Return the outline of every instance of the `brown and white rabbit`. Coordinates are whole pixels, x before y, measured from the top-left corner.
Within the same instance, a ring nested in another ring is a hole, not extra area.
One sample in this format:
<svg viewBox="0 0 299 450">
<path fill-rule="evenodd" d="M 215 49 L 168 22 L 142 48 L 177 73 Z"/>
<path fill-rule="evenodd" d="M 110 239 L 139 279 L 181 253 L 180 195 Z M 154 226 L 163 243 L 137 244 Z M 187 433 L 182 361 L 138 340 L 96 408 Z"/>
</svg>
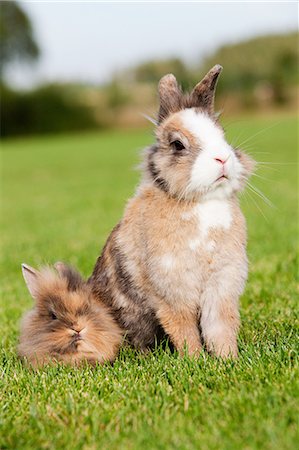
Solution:
<svg viewBox="0 0 299 450">
<path fill-rule="evenodd" d="M 122 338 L 122 333 L 109 311 L 109 307 L 94 299 L 90 289 L 75 270 L 62 263 L 55 263 L 56 270 L 46 267 L 38 271 L 25 264 L 22 265 L 22 271 L 29 291 L 35 302 L 35 307 L 25 315 L 22 321 L 20 341 L 18 349 L 19 355 L 26 358 L 32 365 L 38 366 L 54 360 L 76 365 L 86 360 L 91 363 L 113 361 L 117 354 Z"/>
<path fill-rule="evenodd" d="M 222 357 L 237 356 L 237 337 L 239 326 L 238 302 L 247 277 L 246 234 L 245 220 L 240 210 L 237 194 L 244 186 L 254 167 L 254 161 L 239 150 L 235 149 L 226 141 L 224 132 L 214 113 L 214 92 L 222 66 L 215 65 L 190 94 L 183 94 L 174 76 L 170 74 L 163 77 L 159 84 L 160 106 L 156 131 L 156 143 L 144 152 L 143 176 L 136 194 L 129 202 L 122 219 L 112 232 L 89 280 L 94 295 L 112 308 L 120 326 L 125 330 L 133 345 L 141 349 L 151 345 L 162 328 L 180 353 L 187 346 L 189 354 L 197 354 L 202 349 L 202 339 L 208 350 Z"/>
</svg>

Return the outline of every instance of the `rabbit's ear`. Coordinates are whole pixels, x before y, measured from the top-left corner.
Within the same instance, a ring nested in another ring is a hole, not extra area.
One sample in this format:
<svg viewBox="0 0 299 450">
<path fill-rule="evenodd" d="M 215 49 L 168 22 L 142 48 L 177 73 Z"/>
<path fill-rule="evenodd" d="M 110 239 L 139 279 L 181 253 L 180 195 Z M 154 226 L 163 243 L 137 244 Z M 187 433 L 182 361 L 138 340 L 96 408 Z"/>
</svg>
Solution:
<svg viewBox="0 0 299 450">
<path fill-rule="evenodd" d="M 175 112 L 179 110 L 182 98 L 182 92 L 180 88 L 174 75 L 173 74 L 169 74 L 162 77 L 159 83 L 158 90 L 159 94 L 160 104 L 158 116 L 158 120 L 159 124 L 163 120 L 171 113 Z"/>
<path fill-rule="evenodd" d="M 67 270 L 67 266 L 63 262 L 59 261 L 54 264 L 54 267 L 61 276 L 63 276 L 66 270 Z"/>
<path fill-rule="evenodd" d="M 53 265 L 61 277 L 66 279 L 68 284 L 68 288 L 70 291 L 74 291 L 80 288 L 84 283 L 82 278 L 80 274 L 73 268 L 62 262 L 57 262 Z"/>
<path fill-rule="evenodd" d="M 28 289 L 33 299 L 37 300 L 38 296 L 38 289 L 39 285 L 38 278 L 39 272 L 33 268 L 28 265 L 23 263 L 22 266 L 22 273 Z"/>
<path fill-rule="evenodd" d="M 191 94 L 191 100 L 192 106 L 204 108 L 212 116 L 214 112 L 214 99 L 217 80 L 222 70 L 222 65 L 215 65 L 197 85 L 196 85 Z"/>
</svg>

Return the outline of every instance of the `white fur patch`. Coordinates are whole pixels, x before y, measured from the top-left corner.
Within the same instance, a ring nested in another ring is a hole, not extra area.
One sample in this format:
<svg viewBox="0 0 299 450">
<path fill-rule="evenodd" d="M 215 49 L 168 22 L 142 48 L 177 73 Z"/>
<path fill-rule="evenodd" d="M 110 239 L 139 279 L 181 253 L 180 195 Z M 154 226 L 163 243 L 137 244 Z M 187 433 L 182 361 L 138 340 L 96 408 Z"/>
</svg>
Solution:
<svg viewBox="0 0 299 450">
<path fill-rule="evenodd" d="M 197 249 L 202 243 L 202 239 L 200 238 L 195 238 L 197 239 L 193 239 L 188 242 L 189 248 L 193 251 L 197 250 Z"/>
<path fill-rule="evenodd" d="M 215 249 L 216 245 L 216 242 L 213 240 L 211 240 L 206 243 L 205 248 L 207 251 L 211 252 Z"/>
<path fill-rule="evenodd" d="M 203 113 L 197 112 L 194 109 L 190 108 L 184 110 L 180 112 L 180 117 L 185 128 L 188 129 L 202 147 L 207 147 L 214 152 L 221 151 L 221 147 L 228 146 L 224 138 L 223 132 L 214 122 L 209 116 Z"/>
<path fill-rule="evenodd" d="M 202 246 L 203 246 L 204 250 L 211 252 L 215 249 L 216 244 L 214 240 L 211 240 L 205 243 L 202 237 L 200 237 L 190 240 L 189 240 L 188 244 L 189 248 L 193 251 L 195 251 Z"/>
<path fill-rule="evenodd" d="M 219 200 L 213 199 L 207 201 L 201 202 L 196 206 L 194 212 L 198 218 L 199 223 L 200 233 L 203 238 L 206 237 L 210 230 L 214 228 L 220 228 L 229 229 L 232 219 L 230 204 L 223 200 Z"/>
<path fill-rule="evenodd" d="M 186 212 L 183 212 L 181 215 L 182 220 L 187 221 L 189 221 L 193 216 L 192 212 L 188 212 L 190 211 Z"/>
<path fill-rule="evenodd" d="M 209 198 L 228 198 L 233 191 L 238 189 L 239 185 L 239 178 L 242 168 L 231 146 L 226 142 L 224 134 L 221 128 L 206 114 L 190 108 L 180 112 L 179 115 L 184 127 L 193 135 L 197 142 L 199 153 L 192 166 L 188 189 L 189 192 L 201 192 L 204 194 L 209 193 Z M 217 179 L 224 174 L 227 178 L 217 183 Z M 223 166 L 218 160 L 226 161 Z M 210 191 L 211 187 L 214 190 Z"/>
<path fill-rule="evenodd" d="M 169 253 L 162 255 L 160 262 L 161 266 L 168 271 L 169 270 L 173 269 L 176 263 L 175 258 Z"/>
<path fill-rule="evenodd" d="M 206 239 L 209 232 L 212 229 L 222 228 L 226 230 L 230 228 L 232 221 L 232 217 L 230 204 L 224 200 L 211 199 L 199 203 L 192 211 L 184 213 L 184 220 L 189 220 L 195 216 L 198 223 L 198 236 L 188 241 L 188 246 L 190 250 L 195 251 L 201 247 L 204 251 L 213 252 L 216 247 L 216 242 L 213 240 L 208 240 Z M 165 260 L 169 265 L 169 261 Z"/>
</svg>

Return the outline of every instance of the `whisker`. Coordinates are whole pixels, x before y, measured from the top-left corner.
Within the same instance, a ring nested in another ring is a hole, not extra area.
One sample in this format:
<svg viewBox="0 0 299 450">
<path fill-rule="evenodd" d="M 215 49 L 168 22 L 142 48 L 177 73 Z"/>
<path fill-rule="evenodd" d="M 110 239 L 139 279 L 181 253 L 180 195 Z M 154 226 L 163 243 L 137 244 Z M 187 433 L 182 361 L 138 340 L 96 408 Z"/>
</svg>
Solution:
<svg viewBox="0 0 299 450">
<path fill-rule="evenodd" d="M 260 190 L 247 181 L 246 183 L 249 189 L 262 199 L 267 205 L 273 208 L 276 206 L 260 191 Z"/>
<path fill-rule="evenodd" d="M 255 200 L 253 196 L 252 197 L 248 191 L 247 193 L 249 197 L 253 202 L 254 204 L 262 215 L 266 222 L 269 223 L 269 221 L 267 217 L 262 210 L 258 204 Z"/>
<path fill-rule="evenodd" d="M 254 156 L 254 155 L 265 154 L 269 155 L 272 153 L 270 152 L 258 152 L 253 149 L 253 151 L 251 152 L 247 152 L 249 151 L 245 149 L 247 148 L 242 147 L 242 150 L 245 150 L 247 154 Z"/>
<path fill-rule="evenodd" d="M 155 119 L 144 113 L 139 113 L 139 114 L 151 123 L 155 125 L 156 127 L 158 123 Z"/>
<path fill-rule="evenodd" d="M 239 134 L 234 136 L 232 139 L 231 144 L 234 147 L 239 145 L 237 143 L 244 133 L 241 132 L 243 131 L 239 132 Z"/>
<path fill-rule="evenodd" d="M 264 201 L 268 202 L 268 205 L 273 208 L 277 208 L 276 207 L 273 203 L 260 189 L 255 186 L 251 185 L 256 191 L 256 192 L 260 194 L 264 200 Z"/>
<path fill-rule="evenodd" d="M 256 162 L 260 165 L 269 165 L 267 164 L 274 165 L 296 165 L 299 163 L 297 162 L 278 162 L 262 161 L 261 161 Z"/>
<path fill-rule="evenodd" d="M 247 195 L 249 195 L 248 191 L 244 190 L 246 191 L 242 191 L 240 194 L 240 197 L 244 198 L 245 202 L 246 200 L 247 205 L 249 205 L 249 201 L 248 200 Z"/>
<path fill-rule="evenodd" d="M 276 126 L 280 124 L 280 122 L 277 122 L 265 128 L 260 130 L 253 135 L 247 138 L 246 140 L 239 144 L 240 147 L 244 145 L 244 144 L 248 142 L 255 137 L 267 131 L 268 131 Z"/>
<path fill-rule="evenodd" d="M 271 167 L 267 165 L 261 165 L 259 167 L 259 164 L 258 160 L 256 163 L 257 167 L 258 165 L 257 170 L 261 169 L 265 170 L 263 169 L 271 170 L 277 172 L 279 169 L 275 167 Z"/>
<path fill-rule="evenodd" d="M 259 192 L 257 188 L 248 182 L 248 179 L 246 183 L 248 188 L 258 196 L 270 206 L 273 206 L 268 203 L 269 201 L 271 204 L 270 200 L 267 199 L 266 196 L 264 196 L 260 191 Z"/>
<path fill-rule="evenodd" d="M 251 175 L 259 178 L 263 180 L 270 181 L 268 182 L 272 182 L 275 181 L 268 178 L 262 176 L 256 173 L 252 173 Z"/>
</svg>

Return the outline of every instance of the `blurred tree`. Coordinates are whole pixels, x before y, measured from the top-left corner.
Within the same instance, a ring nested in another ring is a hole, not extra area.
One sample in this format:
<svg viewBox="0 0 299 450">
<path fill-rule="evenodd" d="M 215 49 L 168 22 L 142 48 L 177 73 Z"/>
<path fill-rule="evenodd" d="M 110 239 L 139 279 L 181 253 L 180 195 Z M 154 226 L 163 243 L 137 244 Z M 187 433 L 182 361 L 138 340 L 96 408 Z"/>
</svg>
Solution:
<svg viewBox="0 0 299 450">
<path fill-rule="evenodd" d="M 1 115 L 1 136 L 4 137 L 15 135 L 36 134 L 82 130 L 100 128 L 102 125 L 99 120 L 96 120 L 93 109 L 84 101 L 84 95 L 81 97 L 77 92 L 81 90 L 79 86 L 53 84 L 49 84 L 35 89 L 35 90 L 23 92 L 17 92 L 4 85 L 2 86 L 1 99 L 2 108 Z"/>
<path fill-rule="evenodd" d="M 168 73 L 172 73 L 176 76 L 183 88 L 189 87 L 190 81 L 190 74 L 189 70 L 183 61 L 178 58 L 171 58 L 173 59 L 159 60 L 155 60 L 143 63 L 137 66 L 133 71 L 133 76 L 137 82 L 144 82 L 157 83 L 163 75 Z"/>
<path fill-rule="evenodd" d="M 217 50 L 214 54 L 207 58 L 201 67 L 203 73 L 216 63 L 222 64 L 225 70 L 225 77 L 221 78 L 220 88 L 227 91 L 252 89 L 257 82 L 265 80 L 270 81 L 278 75 L 285 86 L 289 83 L 298 84 L 298 60 L 299 54 L 298 37 L 298 33 L 289 33 L 284 35 L 272 35 L 262 36 L 231 45 L 224 46 Z"/>
<path fill-rule="evenodd" d="M 289 33 L 284 35 L 270 35 L 257 37 L 249 40 L 231 45 L 224 46 L 219 49 L 212 55 L 206 59 L 202 67 L 203 74 L 210 67 L 217 63 L 222 64 L 225 69 L 225 76 L 221 78 L 218 89 L 218 94 L 234 94 L 241 102 L 240 107 L 256 107 L 260 104 L 265 103 L 265 98 L 268 105 L 269 103 L 281 105 L 291 100 L 291 92 L 292 86 L 298 85 L 298 60 L 299 54 L 298 37 L 298 33 Z"/>
<path fill-rule="evenodd" d="M 129 103 L 130 99 L 130 98 L 127 92 L 119 81 L 115 78 L 106 86 L 107 102 L 108 107 L 112 109 L 113 110 L 117 110 L 121 108 L 123 106 Z"/>
<path fill-rule="evenodd" d="M 31 24 L 29 18 L 16 1 L 1 1 L 0 6 L 0 78 L 2 79 L 6 67 L 13 61 L 31 61 L 36 59 L 39 55 L 39 48 L 34 38 Z"/>
</svg>

